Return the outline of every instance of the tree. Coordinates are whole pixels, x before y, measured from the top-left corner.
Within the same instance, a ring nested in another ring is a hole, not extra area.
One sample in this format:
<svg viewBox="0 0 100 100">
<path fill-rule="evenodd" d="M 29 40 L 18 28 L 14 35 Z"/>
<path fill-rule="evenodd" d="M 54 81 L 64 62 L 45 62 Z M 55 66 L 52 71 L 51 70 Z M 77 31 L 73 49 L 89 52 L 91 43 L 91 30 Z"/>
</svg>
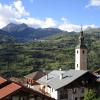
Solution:
<svg viewBox="0 0 100 100">
<path fill-rule="evenodd" d="M 96 98 L 96 92 L 95 94 L 94 90 L 90 89 L 85 91 L 84 100 L 95 100 Z"/>
</svg>

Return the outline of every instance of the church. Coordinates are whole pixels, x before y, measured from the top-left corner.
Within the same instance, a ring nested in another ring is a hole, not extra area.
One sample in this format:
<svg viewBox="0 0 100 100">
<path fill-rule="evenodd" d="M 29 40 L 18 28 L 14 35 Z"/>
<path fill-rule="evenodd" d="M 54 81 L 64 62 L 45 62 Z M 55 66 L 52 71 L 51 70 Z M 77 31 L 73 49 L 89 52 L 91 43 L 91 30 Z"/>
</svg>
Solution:
<svg viewBox="0 0 100 100">
<path fill-rule="evenodd" d="M 100 95 L 100 81 L 96 81 L 99 79 L 100 80 L 97 76 L 100 76 L 100 75 L 95 74 L 88 70 L 87 67 L 88 67 L 87 64 L 88 63 L 87 60 L 87 46 L 85 45 L 85 41 L 84 36 L 82 28 L 80 33 L 79 40 L 79 44 L 76 46 L 75 51 L 75 69 L 71 69 L 66 71 L 67 70 L 54 70 L 48 73 L 37 80 L 35 80 L 38 84 L 37 86 L 38 90 L 56 100 L 84 100 L 84 92 L 88 89 L 93 89 L 99 97 Z M 28 87 L 32 88 L 35 88 L 36 86 L 37 85 L 33 85 L 27 82 L 28 85 L 31 85 Z"/>
</svg>

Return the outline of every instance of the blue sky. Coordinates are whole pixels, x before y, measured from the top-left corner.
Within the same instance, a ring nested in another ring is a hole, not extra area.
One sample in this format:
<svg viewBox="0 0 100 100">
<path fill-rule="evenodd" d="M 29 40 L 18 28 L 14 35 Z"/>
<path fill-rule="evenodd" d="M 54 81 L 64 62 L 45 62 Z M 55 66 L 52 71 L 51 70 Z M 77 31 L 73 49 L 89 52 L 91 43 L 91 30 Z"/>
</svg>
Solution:
<svg viewBox="0 0 100 100">
<path fill-rule="evenodd" d="M 88 28 L 86 27 L 93 27 L 91 28 L 99 27 L 100 25 L 100 21 L 99 23 L 100 17 L 100 0 L 0 0 L 0 28 L 4 27 L 6 25 L 11 22 L 18 23 L 25 23 L 32 27 L 38 28 L 39 27 L 43 28 L 54 27 L 64 30 L 71 31 L 77 31 L 80 29 L 80 25 L 82 24 L 84 29 Z"/>
</svg>

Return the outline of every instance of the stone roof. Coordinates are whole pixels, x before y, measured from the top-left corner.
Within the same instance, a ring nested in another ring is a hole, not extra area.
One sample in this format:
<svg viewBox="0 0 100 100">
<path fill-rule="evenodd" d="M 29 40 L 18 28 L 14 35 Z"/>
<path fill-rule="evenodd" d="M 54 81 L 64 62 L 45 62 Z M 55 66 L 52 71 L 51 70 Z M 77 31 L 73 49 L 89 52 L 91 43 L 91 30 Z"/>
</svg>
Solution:
<svg viewBox="0 0 100 100">
<path fill-rule="evenodd" d="M 70 70 L 66 71 L 62 71 L 60 72 L 58 71 L 56 76 L 55 73 L 56 75 L 55 71 L 50 73 L 49 75 L 48 73 L 48 80 L 46 80 L 46 76 L 45 76 L 38 80 L 38 81 L 40 84 L 44 84 L 49 86 L 56 90 L 60 88 L 69 84 L 74 81 L 88 72 L 87 70 Z M 63 75 L 62 79 L 60 79 L 60 74 L 64 74 Z M 55 75 L 52 74 L 53 72 L 54 74 Z"/>
<path fill-rule="evenodd" d="M 47 84 L 48 83 L 53 79 L 59 76 L 60 74 L 65 72 L 66 71 L 54 70 L 52 71 L 38 80 L 36 81 L 39 82 L 41 84 Z"/>
</svg>

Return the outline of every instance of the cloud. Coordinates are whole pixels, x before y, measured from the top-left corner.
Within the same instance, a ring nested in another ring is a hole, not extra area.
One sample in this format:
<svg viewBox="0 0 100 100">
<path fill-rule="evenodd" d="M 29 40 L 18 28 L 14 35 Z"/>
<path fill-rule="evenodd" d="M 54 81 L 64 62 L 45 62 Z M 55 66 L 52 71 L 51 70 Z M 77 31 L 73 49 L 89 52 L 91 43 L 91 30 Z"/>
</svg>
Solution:
<svg viewBox="0 0 100 100">
<path fill-rule="evenodd" d="M 40 28 L 47 28 L 51 27 L 54 28 L 58 28 L 62 30 L 69 31 L 69 32 L 72 31 L 80 31 L 80 25 L 74 24 L 70 22 L 69 21 L 66 17 L 62 17 L 60 20 L 62 21 L 60 22 L 59 22 L 54 19 L 49 17 L 42 19 L 42 20 L 37 18 L 31 17 L 30 13 L 26 11 L 25 7 L 24 6 L 22 1 L 21 0 L 17 0 L 12 3 L 8 5 L 6 4 L 1 4 L 0 2 L 0 28 L 4 27 L 5 26 L 9 23 L 11 23 L 11 22 L 20 24 L 21 23 L 25 23 L 31 27 Z M 90 27 L 94 28 L 97 27 L 97 26 L 93 24 L 94 25 L 83 25 L 83 29 L 87 29 L 85 28 Z"/>
<path fill-rule="evenodd" d="M 72 31 L 79 31 L 80 27 L 79 25 L 70 24 L 66 23 L 64 23 L 58 26 L 59 29 L 71 32 Z"/>
<path fill-rule="evenodd" d="M 0 3 L 0 28 L 4 27 L 6 25 L 11 22 L 18 23 L 25 23 L 32 27 L 39 27 L 43 28 L 54 27 L 56 26 L 56 24 L 55 20 L 51 19 L 53 18 L 46 18 L 43 20 L 38 19 L 30 17 L 30 16 L 29 12 L 26 11 L 23 5 L 21 0 L 16 0 L 16 1 L 9 5 L 5 4 L 7 5 L 4 5 Z"/>
<path fill-rule="evenodd" d="M 92 6 L 99 7 L 100 7 L 100 0 L 90 0 L 88 5 L 84 6 L 87 8 Z"/>
<path fill-rule="evenodd" d="M 18 0 L 13 3 L 13 7 L 15 8 L 16 12 L 18 12 L 18 14 L 20 14 L 22 16 L 26 16 L 30 14 L 25 10 L 25 9 L 22 3 L 22 1 Z"/>
<path fill-rule="evenodd" d="M 65 31 L 71 32 L 72 31 L 79 32 L 81 29 L 81 25 L 74 24 L 70 23 L 64 21 L 64 22 L 59 25 L 58 28 Z M 97 26 L 93 24 L 89 25 L 84 25 L 82 26 L 84 31 L 86 29 L 89 27 L 93 28 L 97 28 Z"/>
<path fill-rule="evenodd" d="M 23 5 L 21 0 L 16 0 L 16 1 L 9 5 L 5 4 L 1 4 L 0 2 L 0 28 L 3 27 L 10 22 L 14 22 L 15 20 L 16 19 L 21 18 L 25 16 L 29 16 L 29 14 L 25 9 Z"/>
<path fill-rule="evenodd" d="M 56 27 L 56 21 L 51 18 L 46 18 L 43 22 L 42 28 L 55 27 Z"/>
<path fill-rule="evenodd" d="M 56 27 L 57 24 L 55 20 L 51 18 L 46 18 L 43 20 L 38 19 L 34 18 L 29 18 L 31 17 L 28 18 L 24 19 L 26 18 L 20 19 L 16 19 L 16 22 L 19 23 L 25 23 L 30 26 L 32 27 L 39 28 L 37 27 L 45 28 L 52 27 Z"/>
</svg>

